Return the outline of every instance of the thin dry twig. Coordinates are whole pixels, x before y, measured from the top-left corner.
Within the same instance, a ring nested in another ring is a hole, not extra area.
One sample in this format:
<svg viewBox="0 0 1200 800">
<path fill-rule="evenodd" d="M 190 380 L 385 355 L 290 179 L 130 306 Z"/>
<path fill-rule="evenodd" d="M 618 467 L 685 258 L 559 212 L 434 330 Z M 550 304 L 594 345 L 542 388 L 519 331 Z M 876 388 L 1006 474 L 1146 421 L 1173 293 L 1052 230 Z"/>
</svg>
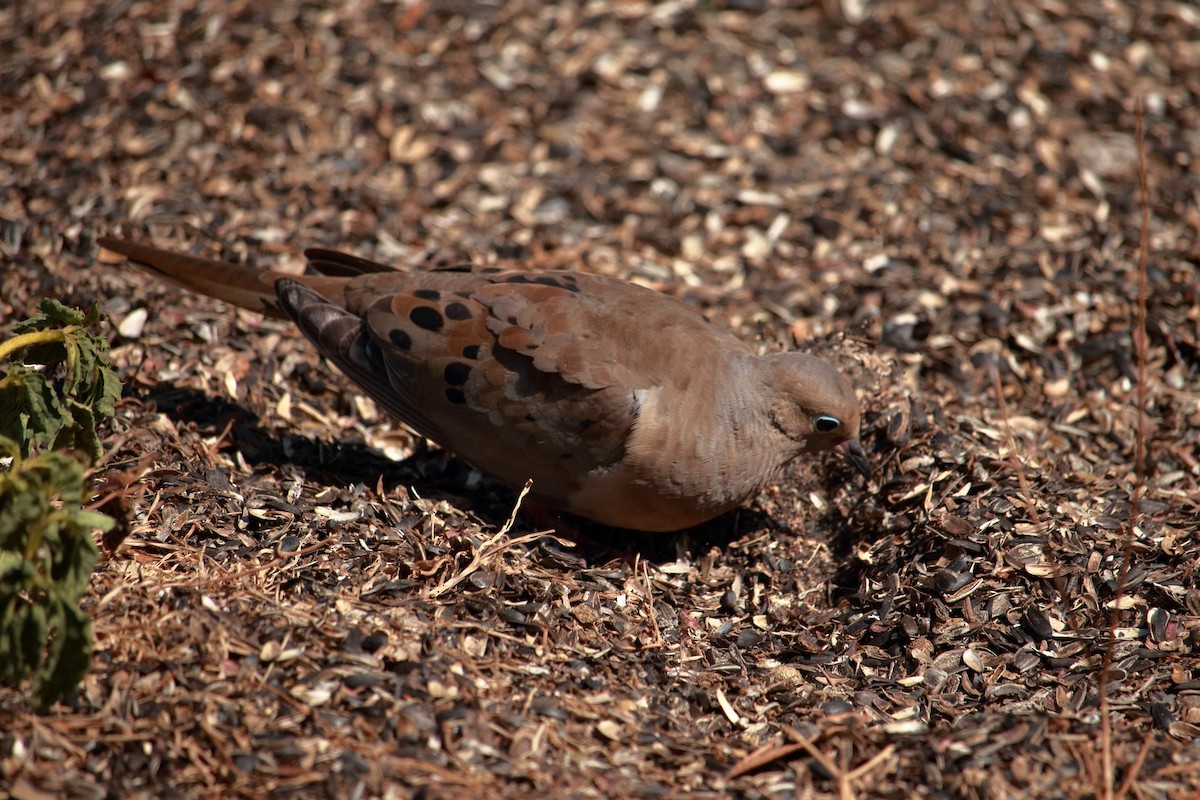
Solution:
<svg viewBox="0 0 1200 800">
<path fill-rule="evenodd" d="M 532 532 L 515 538 L 502 541 L 514 526 L 522 501 L 531 489 L 532 481 L 526 481 L 525 485 L 520 493 L 508 518 L 500 530 L 478 549 L 468 564 L 456 575 L 429 591 L 429 598 L 440 597 L 454 588 L 476 571 L 485 563 L 497 555 L 512 547 L 528 542 L 546 538 L 552 538 L 564 547 L 574 546 L 570 541 L 555 536 L 552 530 Z"/>
<path fill-rule="evenodd" d="M 785 733 L 807 752 L 831 775 L 836 779 L 840 800 L 853 800 L 855 796 L 853 783 L 864 778 L 884 761 L 894 755 L 897 747 L 893 744 L 887 745 L 865 762 L 852 770 L 845 770 L 834 763 L 833 759 L 815 747 L 815 740 L 809 739 L 793 728 L 785 727 Z"/>
</svg>

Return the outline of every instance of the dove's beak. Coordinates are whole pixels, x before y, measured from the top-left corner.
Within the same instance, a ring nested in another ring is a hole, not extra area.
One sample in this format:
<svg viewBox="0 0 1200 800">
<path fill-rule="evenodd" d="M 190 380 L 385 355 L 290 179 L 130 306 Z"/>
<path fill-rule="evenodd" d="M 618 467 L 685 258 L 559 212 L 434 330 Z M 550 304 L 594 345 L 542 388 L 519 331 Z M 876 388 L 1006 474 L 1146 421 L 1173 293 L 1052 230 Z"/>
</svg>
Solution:
<svg viewBox="0 0 1200 800">
<path fill-rule="evenodd" d="M 840 445 L 848 458 L 855 467 L 864 477 L 869 479 L 872 471 L 865 452 L 861 444 L 856 440 L 847 440 Z"/>
</svg>

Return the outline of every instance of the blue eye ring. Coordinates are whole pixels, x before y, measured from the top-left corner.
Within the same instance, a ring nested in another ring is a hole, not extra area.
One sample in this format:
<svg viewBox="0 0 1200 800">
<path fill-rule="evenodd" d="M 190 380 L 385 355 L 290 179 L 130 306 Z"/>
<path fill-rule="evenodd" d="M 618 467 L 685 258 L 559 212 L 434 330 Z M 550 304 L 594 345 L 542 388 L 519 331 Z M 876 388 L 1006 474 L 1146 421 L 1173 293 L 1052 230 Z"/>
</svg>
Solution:
<svg viewBox="0 0 1200 800">
<path fill-rule="evenodd" d="M 822 414 L 816 416 L 813 420 L 813 426 L 814 430 L 820 433 L 831 433 L 836 431 L 842 427 L 842 422 L 835 417 L 826 414 Z"/>
</svg>

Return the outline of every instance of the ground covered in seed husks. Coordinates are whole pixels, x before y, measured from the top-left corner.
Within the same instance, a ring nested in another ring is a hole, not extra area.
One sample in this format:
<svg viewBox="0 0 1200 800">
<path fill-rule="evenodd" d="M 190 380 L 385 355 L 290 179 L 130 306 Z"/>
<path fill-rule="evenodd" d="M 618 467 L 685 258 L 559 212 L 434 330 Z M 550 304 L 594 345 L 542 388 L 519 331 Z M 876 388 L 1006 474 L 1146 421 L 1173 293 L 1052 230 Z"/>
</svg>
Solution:
<svg viewBox="0 0 1200 800">
<path fill-rule="evenodd" d="M 0 792 L 19 797 L 1067 797 L 1195 798 L 1200 790 L 1200 279 L 1200 11 L 1182 2 L 833 0 L 790 8 L 772 0 L 590 3 L 39 0 L 0 6 L 0 312 L 6 328 L 45 296 L 104 307 L 126 395 L 105 437 L 110 486 L 126 485 L 129 534 L 97 567 L 86 602 L 97 636 L 93 670 L 71 700 L 37 716 L 19 691 L 0 689 Z M 520 517 L 505 531 L 515 495 L 385 421 L 288 326 L 168 287 L 98 255 L 96 235 L 128 233 L 196 253 L 299 269 L 304 246 L 328 246 L 415 268 L 457 260 L 616 274 L 679 296 L 766 349 L 797 346 L 830 356 L 854 378 L 865 406 L 863 441 L 877 471 L 865 482 L 835 453 L 794 464 L 777 487 L 737 513 L 681 535 L 639 536 L 584 526 L 590 541 L 573 546 Z M 1135 104 L 1145 107 L 1145 348 L 1136 347 L 1141 222 Z"/>
</svg>

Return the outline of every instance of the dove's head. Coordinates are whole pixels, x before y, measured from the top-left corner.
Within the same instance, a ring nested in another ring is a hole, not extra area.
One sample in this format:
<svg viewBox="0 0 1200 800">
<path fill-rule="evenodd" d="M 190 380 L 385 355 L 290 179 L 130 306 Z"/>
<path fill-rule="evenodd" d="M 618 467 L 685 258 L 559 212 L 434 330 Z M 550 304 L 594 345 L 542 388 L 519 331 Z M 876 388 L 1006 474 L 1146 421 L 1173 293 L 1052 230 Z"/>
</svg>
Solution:
<svg viewBox="0 0 1200 800">
<path fill-rule="evenodd" d="M 860 408 L 854 389 L 845 375 L 822 359 L 802 353 L 791 352 L 777 354 L 767 357 L 771 364 L 770 394 L 775 398 L 770 407 L 770 422 L 773 427 L 794 443 L 797 453 L 821 451 L 836 448 L 841 448 L 859 472 L 869 478 L 871 469 L 859 440 Z"/>
</svg>

